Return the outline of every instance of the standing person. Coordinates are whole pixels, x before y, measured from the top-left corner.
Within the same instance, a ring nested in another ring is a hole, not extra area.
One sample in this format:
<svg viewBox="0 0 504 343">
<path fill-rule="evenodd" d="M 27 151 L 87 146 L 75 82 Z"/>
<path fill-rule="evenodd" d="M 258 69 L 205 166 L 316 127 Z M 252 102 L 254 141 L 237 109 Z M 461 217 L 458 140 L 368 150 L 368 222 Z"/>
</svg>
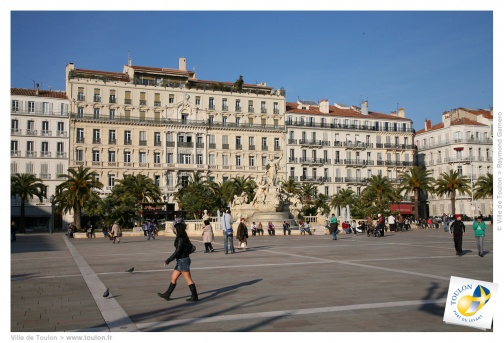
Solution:
<svg viewBox="0 0 504 343">
<path fill-rule="evenodd" d="M 256 236 L 257 231 L 257 227 L 254 221 L 251 226 L 251 228 L 252 236 Z"/>
<path fill-rule="evenodd" d="M 113 244 L 115 244 L 117 238 L 117 242 L 118 244 L 120 243 L 120 239 L 119 238 L 121 234 L 121 229 L 119 225 L 118 221 L 115 221 L 114 225 L 112 226 L 112 230 Z"/>
<path fill-rule="evenodd" d="M 390 230 L 391 231 L 396 231 L 395 218 L 392 214 L 392 212 L 388 218 L 388 222 Z"/>
<path fill-rule="evenodd" d="M 198 296 L 196 288 L 191 276 L 190 269 L 191 260 L 189 256 L 192 250 L 192 244 L 190 241 L 186 232 L 186 224 L 181 219 L 177 218 L 173 231 L 176 236 L 174 243 L 175 249 L 173 253 L 168 259 L 164 261 L 164 266 L 168 265 L 171 261 L 176 260 L 176 266 L 175 266 L 171 276 L 171 282 L 166 292 L 164 293 L 158 293 L 158 295 L 168 301 L 170 300 L 170 296 L 176 287 L 177 279 L 182 275 L 186 281 L 191 292 L 191 297 L 185 300 L 188 301 L 198 301 Z"/>
<path fill-rule="evenodd" d="M 15 242 L 16 240 L 16 222 L 13 220 L 12 219 L 11 226 L 11 242 Z"/>
<path fill-rule="evenodd" d="M 333 238 L 331 239 L 336 240 L 337 240 L 338 222 L 336 217 L 334 213 L 332 213 L 331 216 L 329 223 L 329 231 Z"/>
<path fill-rule="evenodd" d="M 274 236 L 275 234 L 275 228 L 272 222 L 270 220 L 268 223 L 268 228 L 267 226 L 268 233 L 270 236 Z"/>
<path fill-rule="evenodd" d="M 476 218 L 478 219 L 474 221 L 472 226 L 474 231 L 474 235 L 477 243 L 478 251 L 478 255 L 483 258 L 483 241 L 485 234 L 486 227 L 486 223 L 483 221 L 483 217 L 481 215 Z"/>
<path fill-rule="evenodd" d="M 239 242 L 239 248 L 241 249 L 245 249 L 249 248 L 247 246 L 248 230 L 245 224 L 245 219 L 241 217 L 237 230 L 236 236 Z"/>
<path fill-rule="evenodd" d="M 257 228 L 257 235 L 263 236 L 264 234 L 263 226 L 261 222 L 259 222 Z"/>
<path fill-rule="evenodd" d="M 233 237 L 232 218 L 230 214 L 230 210 L 229 209 L 223 214 L 222 221 L 222 225 L 224 240 L 224 248 L 225 254 L 228 254 L 228 244 L 232 254 L 235 253 L 234 245 L 233 241 Z"/>
<path fill-rule="evenodd" d="M 380 212 L 378 215 L 378 216 L 376 229 L 379 230 L 380 236 L 384 237 L 384 220 Z"/>
<path fill-rule="evenodd" d="M 461 256 L 463 251 L 462 248 L 462 241 L 463 237 L 465 234 L 465 226 L 461 219 L 461 215 L 459 214 L 457 215 L 456 216 L 456 220 L 451 224 L 450 228 L 450 232 L 452 235 L 454 240 L 454 244 L 456 251 L 456 255 Z"/>
<path fill-rule="evenodd" d="M 446 232 L 448 232 L 449 226 L 449 217 L 445 214 L 447 213 L 443 213 L 442 218 L 443 225 L 445 233 Z"/>
<path fill-rule="evenodd" d="M 357 225 L 356 220 L 352 220 L 351 224 L 351 228 L 355 236 L 356 234 L 357 236 Z"/>
<path fill-rule="evenodd" d="M 291 233 L 290 224 L 285 221 L 284 220 L 283 227 L 283 232 L 285 236 L 287 231 L 289 236 L 290 234 L 291 236 Z"/>
<path fill-rule="evenodd" d="M 213 249 L 212 243 L 214 240 L 214 235 L 212 227 L 209 220 L 207 219 L 203 221 L 205 225 L 202 230 L 203 242 L 205 246 L 205 253 L 214 252 L 214 247 Z"/>
</svg>

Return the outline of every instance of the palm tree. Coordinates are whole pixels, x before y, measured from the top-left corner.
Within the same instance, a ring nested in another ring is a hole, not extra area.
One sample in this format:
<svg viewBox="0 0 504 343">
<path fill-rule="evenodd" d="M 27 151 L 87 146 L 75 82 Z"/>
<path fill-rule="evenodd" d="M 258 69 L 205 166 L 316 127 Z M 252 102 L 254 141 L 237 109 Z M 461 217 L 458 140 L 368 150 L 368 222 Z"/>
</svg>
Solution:
<svg viewBox="0 0 504 343">
<path fill-rule="evenodd" d="M 62 212 L 66 213 L 72 211 L 74 212 L 74 223 L 78 231 L 81 229 L 81 213 L 85 203 L 89 200 L 100 196 L 94 191 L 103 189 L 103 184 L 96 179 L 98 175 L 96 171 L 91 171 L 89 167 L 80 166 L 76 169 L 72 168 L 67 169 L 68 174 L 61 174 L 57 176 L 60 178 L 65 178 L 66 180 L 56 187 L 56 201 L 57 203 L 56 212 Z"/>
<path fill-rule="evenodd" d="M 174 194 L 174 198 L 178 201 L 179 207 L 186 211 L 188 215 L 196 217 L 202 210 L 213 208 L 213 207 L 221 193 L 215 193 L 219 190 L 215 187 L 215 183 L 210 182 L 206 176 L 202 176 L 200 172 L 195 172 L 185 180 L 183 180 L 176 185 L 180 189 Z"/>
<path fill-rule="evenodd" d="M 415 218 L 419 218 L 418 204 L 419 200 L 419 196 L 420 192 L 425 192 L 434 193 L 434 187 L 435 179 L 431 177 L 432 171 L 428 170 L 423 166 L 415 166 L 404 172 L 400 173 L 399 178 L 399 193 L 404 193 L 404 196 L 408 194 L 413 193 L 414 197 L 413 205 Z"/>
<path fill-rule="evenodd" d="M 42 180 L 38 178 L 33 174 L 24 173 L 22 174 L 17 173 L 11 176 L 11 196 L 17 196 L 21 199 L 20 218 L 19 228 L 21 233 L 25 233 L 25 204 L 35 197 L 39 198 L 41 203 L 45 194 L 46 186 L 42 182 Z"/>
<path fill-rule="evenodd" d="M 444 172 L 440 176 L 435 183 L 435 191 L 438 196 L 446 194 L 450 197 L 451 203 L 451 213 L 455 215 L 455 201 L 456 193 L 459 192 L 459 194 L 471 194 L 470 183 L 469 179 L 465 176 L 456 171 L 450 170 L 449 173 Z"/>
<path fill-rule="evenodd" d="M 322 193 L 318 193 L 314 201 L 314 204 L 316 208 L 319 208 L 323 210 L 325 214 L 329 214 L 330 212 L 329 201 L 329 197 L 326 195 Z"/>
<path fill-rule="evenodd" d="M 397 195 L 395 191 L 393 186 L 387 177 L 379 175 L 372 175 L 368 180 L 368 184 L 363 191 L 365 197 L 369 198 L 376 199 L 375 203 L 376 203 L 378 210 L 382 212 L 388 212 L 389 208 L 387 208 L 390 201 L 398 201 Z"/>
<path fill-rule="evenodd" d="M 287 180 L 282 180 L 281 182 L 281 186 L 283 191 L 288 194 L 292 194 L 297 195 L 295 194 L 300 194 L 300 191 L 301 187 L 300 183 L 296 181 L 292 178 L 288 178 Z"/>
<path fill-rule="evenodd" d="M 475 188 L 474 199 L 479 199 L 488 197 L 492 198 L 493 196 L 493 174 L 489 173 L 485 174 L 487 175 L 480 176 L 475 184 L 474 183 Z"/>
<path fill-rule="evenodd" d="M 299 193 L 300 194 L 303 205 L 307 206 L 312 205 L 313 201 L 314 197 L 315 199 L 319 191 L 315 185 L 308 183 L 303 183 L 300 188 Z"/>
<path fill-rule="evenodd" d="M 161 192 L 159 186 L 155 185 L 152 179 L 142 174 L 138 174 L 136 175 L 123 175 L 123 180 L 116 180 L 116 185 L 115 183 L 114 189 L 116 193 L 127 197 L 131 197 L 135 199 L 137 204 L 139 205 L 146 202 L 157 202 L 161 200 Z"/>
<path fill-rule="evenodd" d="M 346 205 L 350 205 L 354 203 L 355 201 L 355 194 L 353 190 L 349 189 L 340 189 L 338 193 L 332 196 L 329 204 L 331 208 L 335 209 L 339 207 L 345 207 Z"/>
<path fill-rule="evenodd" d="M 238 176 L 231 179 L 233 192 L 232 191 L 232 196 L 237 195 L 241 195 L 244 191 L 247 195 L 249 200 L 253 199 L 255 191 L 255 190 L 257 186 L 254 180 L 249 176 L 245 177 L 241 176 Z"/>
</svg>

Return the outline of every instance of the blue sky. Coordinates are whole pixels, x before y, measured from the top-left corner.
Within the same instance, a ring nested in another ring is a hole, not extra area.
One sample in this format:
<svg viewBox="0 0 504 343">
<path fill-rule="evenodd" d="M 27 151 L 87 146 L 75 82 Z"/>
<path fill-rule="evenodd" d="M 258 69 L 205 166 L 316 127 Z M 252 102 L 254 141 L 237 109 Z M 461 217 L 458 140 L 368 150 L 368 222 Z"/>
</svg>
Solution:
<svg viewBox="0 0 504 343">
<path fill-rule="evenodd" d="M 440 123 L 442 112 L 458 107 L 487 108 L 493 105 L 493 11 L 124 11 L 11 11 L 11 87 L 32 88 L 34 79 L 43 89 L 64 90 L 65 66 L 71 61 L 78 68 L 121 72 L 129 51 L 134 65 L 178 68 L 178 57 L 186 57 L 188 69 L 196 68 L 197 78 L 233 82 L 242 74 L 246 83 L 264 82 L 276 88 L 285 87 L 288 101 L 328 99 L 331 104 L 357 105 L 368 99 L 370 111 L 388 113 L 402 106 L 413 121 L 415 130 L 422 128 L 425 118 Z"/>
</svg>

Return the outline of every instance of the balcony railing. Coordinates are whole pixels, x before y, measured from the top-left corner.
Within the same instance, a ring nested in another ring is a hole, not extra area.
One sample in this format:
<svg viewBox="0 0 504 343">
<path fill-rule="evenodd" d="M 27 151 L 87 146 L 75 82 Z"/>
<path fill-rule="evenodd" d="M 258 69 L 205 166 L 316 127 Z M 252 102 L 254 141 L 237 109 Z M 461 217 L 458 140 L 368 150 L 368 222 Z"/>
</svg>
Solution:
<svg viewBox="0 0 504 343">
<path fill-rule="evenodd" d="M 40 173 L 39 176 L 40 179 L 51 179 L 51 174 L 45 173 Z"/>
<path fill-rule="evenodd" d="M 37 152 L 31 151 L 26 151 L 25 153 L 25 157 L 37 157 Z"/>
<path fill-rule="evenodd" d="M 26 131 L 26 135 L 33 135 L 33 136 L 37 135 L 37 130 L 27 129 Z"/>
<path fill-rule="evenodd" d="M 154 106 L 157 107 L 161 106 L 161 102 L 159 101 L 154 101 Z"/>
<path fill-rule="evenodd" d="M 194 147 L 194 143 L 192 142 L 178 142 L 178 145 L 179 147 L 190 148 Z"/>
<path fill-rule="evenodd" d="M 100 144 L 101 142 L 101 138 L 93 138 L 92 143 L 95 144 Z"/>
<path fill-rule="evenodd" d="M 261 148 L 262 151 L 268 151 L 268 146 L 266 145 L 262 145 Z"/>
<path fill-rule="evenodd" d="M 146 146 L 147 144 L 147 140 L 139 140 L 139 145 L 142 146 Z"/>
<path fill-rule="evenodd" d="M 132 103 L 132 99 L 125 99 L 124 102 L 124 104 L 131 105 Z"/>
<path fill-rule="evenodd" d="M 11 157 L 21 157 L 21 151 L 17 150 L 11 150 Z"/>
<path fill-rule="evenodd" d="M 56 157 L 59 158 L 67 158 L 67 153 L 65 152 L 56 152 Z"/>
<path fill-rule="evenodd" d="M 147 105 L 147 101 L 145 100 L 139 100 L 139 105 L 142 106 L 146 106 Z"/>
<path fill-rule="evenodd" d="M 491 138 L 482 138 L 478 139 L 474 138 L 469 138 L 467 139 L 456 139 L 446 140 L 438 142 L 435 142 L 431 144 L 427 143 L 427 144 L 418 145 L 418 150 L 421 151 L 434 148 L 456 144 L 487 144 L 492 145 L 493 143 L 493 139 Z"/>
<path fill-rule="evenodd" d="M 155 140 L 154 142 L 154 146 L 161 146 L 161 141 L 159 140 Z"/>
<path fill-rule="evenodd" d="M 238 143 L 235 147 L 236 150 L 242 150 L 242 145 L 238 145 Z"/>
<path fill-rule="evenodd" d="M 93 101 L 96 102 L 101 102 L 101 97 L 102 96 L 98 95 L 95 94 L 93 98 Z"/>
<path fill-rule="evenodd" d="M 11 134 L 16 135 L 18 135 L 22 133 L 20 129 L 16 128 L 11 128 Z"/>
<path fill-rule="evenodd" d="M 83 137 L 76 137 L 76 143 L 85 143 L 85 138 Z"/>
<path fill-rule="evenodd" d="M 175 141 L 166 141 L 166 146 L 169 147 L 175 147 Z"/>
<path fill-rule="evenodd" d="M 416 131 L 412 128 L 392 127 L 384 128 L 386 127 L 377 127 L 369 125 L 356 125 L 334 124 L 320 123 L 312 122 L 290 121 L 286 121 L 286 126 L 309 127 L 320 127 L 340 129 L 347 130 L 370 131 L 387 132 L 410 132 L 414 133 Z"/>
<path fill-rule="evenodd" d="M 204 148 L 204 143 L 196 143 L 196 148 L 200 148 L 200 149 Z"/>
<path fill-rule="evenodd" d="M 132 145 L 132 140 L 130 139 L 124 139 L 124 145 Z"/>
<path fill-rule="evenodd" d="M 40 157 L 49 158 L 51 157 L 51 152 L 47 151 L 41 151 L 40 153 Z"/>
<path fill-rule="evenodd" d="M 109 103 L 116 103 L 116 97 L 114 96 L 109 96 Z"/>
<path fill-rule="evenodd" d="M 216 149 L 216 143 L 209 143 L 209 148 L 212 149 Z"/>
<path fill-rule="evenodd" d="M 222 149 L 229 149 L 229 144 L 222 144 Z"/>
<path fill-rule="evenodd" d="M 59 137 L 66 137 L 67 135 L 67 131 L 56 131 L 56 136 Z"/>
</svg>

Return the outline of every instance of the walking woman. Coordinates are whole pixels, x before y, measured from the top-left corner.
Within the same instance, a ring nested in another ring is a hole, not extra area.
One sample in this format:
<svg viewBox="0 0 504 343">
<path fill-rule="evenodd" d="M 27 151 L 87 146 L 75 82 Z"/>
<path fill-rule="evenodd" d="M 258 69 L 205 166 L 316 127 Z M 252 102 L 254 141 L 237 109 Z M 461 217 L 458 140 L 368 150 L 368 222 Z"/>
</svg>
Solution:
<svg viewBox="0 0 504 343">
<path fill-rule="evenodd" d="M 483 258 L 483 240 L 485 235 L 486 225 L 481 215 L 479 216 L 478 216 L 477 220 L 473 222 L 473 226 L 474 234 L 477 244 L 478 250 L 478 255 Z"/>
<path fill-rule="evenodd" d="M 118 244 L 120 243 L 120 239 L 119 238 L 121 235 L 121 229 L 119 225 L 118 221 L 115 221 L 114 225 L 112 226 L 112 230 L 113 244 L 115 244 L 117 238 L 117 242 Z"/>
<path fill-rule="evenodd" d="M 245 219 L 241 218 L 237 229 L 237 233 L 236 236 L 239 241 L 239 248 L 242 249 L 246 249 L 248 248 L 247 243 L 248 234 L 248 230 L 245 224 Z"/>
<path fill-rule="evenodd" d="M 198 296 L 195 285 L 191 277 L 190 268 L 191 260 L 189 255 L 192 251 L 192 245 L 186 232 L 186 224 L 182 222 L 182 218 L 177 218 L 173 231 L 176 236 L 174 243 L 176 250 L 164 263 L 166 267 L 171 261 L 176 260 L 176 265 L 171 276 L 171 282 L 166 292 L 164 293 L 158 293 L 158 295 L 166 300 L 170 300 L 170 296 L 176 287 L 177 279 L 182 275 L 186 281 L 192 294 L 190 298 L 186 299 L 186 301 L 198 301 Z"/>
<path fill-rule="evenodd" d="M 204 220 L 205 225 L 202 230 L 203 242 L 205 246 L 205 253 L 214 252 L 214 247 L 213 249 L 212 243 L 214 240 L 214 235 L 212 227 L 209 220 Z"/>
<path fill-rule="evenodd" d="M 338 226 L 338 222 L 336 217 L 334 213 L 331 214 L 331 215 L 329 231 L 332 236 L 333 241 L 334 240 L 337 240 Z"/>
</svg>

